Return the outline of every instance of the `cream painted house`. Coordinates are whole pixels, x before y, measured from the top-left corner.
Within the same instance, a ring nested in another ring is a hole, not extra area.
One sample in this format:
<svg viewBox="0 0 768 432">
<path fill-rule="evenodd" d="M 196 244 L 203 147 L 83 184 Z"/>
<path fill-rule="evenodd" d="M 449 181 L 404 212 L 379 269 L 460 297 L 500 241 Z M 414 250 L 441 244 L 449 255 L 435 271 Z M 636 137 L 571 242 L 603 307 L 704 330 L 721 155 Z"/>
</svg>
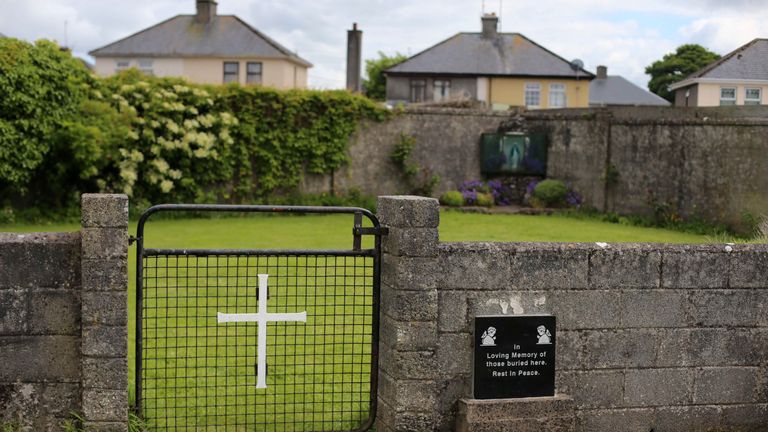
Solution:
<svg viewBox="0 0 768 432">
<path fill-rule="evenodd" d="M 578 63 L 568 61 L 518 33 L 498 33 L 498 17 L 492 14 L 482 16 L 482 33 L 460 33 L 386 70 L 387 86 L 387 100 L 392 103 L 440 102 L 454 100 L 477 100 L 496 107 L 525 106 L 531 109 L 589 107 L 590 82 L 595 76 L 586 70 Z"/>
<path fill-rule="evenodd" d="M 90 52 L 95 59 L 95 72 L 102 76 L 108 76 L 125 69 L 134 68 L 152 75 L 182 77 L 194 83 L 209 84 L 224 84 L 234 82 L 244 85 L 261 85 L 282 89 L 307 88 L 307 71 L 313 65 L 233 15 L 217 15 L 217 2 L 211 0 L 196 0 L 197 15 L 179 15 L 113 43 Z"/>
<path fill-rule="evenodd" d="M 768 104 L 768 51 L 768 39 L 756 39 L 741 47 L 682 80 L 670 86 L 670 90 L 675 92 L 675 106 L 682 106 L 703 107 L 737 105 L 763 105 Z"/>
</svg>

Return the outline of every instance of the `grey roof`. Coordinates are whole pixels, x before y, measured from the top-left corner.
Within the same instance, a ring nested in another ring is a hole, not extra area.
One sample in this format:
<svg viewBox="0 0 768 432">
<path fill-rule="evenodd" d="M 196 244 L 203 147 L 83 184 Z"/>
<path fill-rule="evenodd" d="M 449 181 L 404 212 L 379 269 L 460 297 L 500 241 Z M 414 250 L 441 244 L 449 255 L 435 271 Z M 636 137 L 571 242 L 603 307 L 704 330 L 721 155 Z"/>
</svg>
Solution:
<svg viewBox="0 0 768 432">
<path fill-rule="evenodd" d="M 595 79 L 590 82 L 589 97 L 589 104 L 592 106 L 609 106 L 613 105 L 636 106 L 670 106 L 669 102 L 659 96 L 640 87 L 620 76 L 609 76 L 604 79 Z"/>
<path fill-rule="evenodd" d="M 95 57 L 111 56 L 154 57 L 185 57 L 214 56 L 284 58 L 307 66 L 311 64 L 233 15 L 218 15 L 207 25 L 195 22 L 195 15 L 179 15 L 118 41 L 92 51 L 89 54 Z"/>
<path fill-rule="evenodd" d="M 0 38 L 5 38 L 6 36 L 4 34 L 0 33 Z"/>
<path fill-rule="evenodd" d="M 699 79 L 740 80 L 768 80 L 768 39 L 755 39 L 687 77 L 681 81 L 670 86 L 673 90 L 693 84 Z"/>
<path fill-rule="evenodd" d="M 519 33 L 500 33 L 494 38 L 484 38 L 481 33 L 460 33 L 386 70 L 387 73 L 401 74 L 455 74 L 485 76 L 542 76 L 593 79 L 593 74 L 583 69 L 575 70 L 571 67 L 570 62 L 537 44 Z"/>
</svg>

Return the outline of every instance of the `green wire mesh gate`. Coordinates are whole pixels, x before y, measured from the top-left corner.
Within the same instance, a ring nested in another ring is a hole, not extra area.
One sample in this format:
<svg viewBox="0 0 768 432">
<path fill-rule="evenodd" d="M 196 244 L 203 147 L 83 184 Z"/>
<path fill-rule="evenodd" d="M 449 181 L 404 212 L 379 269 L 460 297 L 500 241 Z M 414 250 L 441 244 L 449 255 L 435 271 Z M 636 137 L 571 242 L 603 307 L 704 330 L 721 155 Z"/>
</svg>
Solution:
<svg viewBox="0 0 768 432">
<path fill-rule="evenodd" d="M 152 430 L 303 431 L 364 431 L 372 426 L 376 410 L 380 236 L 383 230 L 374 216 L 362 208 L 164 205 L 151 208 L 142 216 L 137 232 L 137 280 L 136 409 Z M 292 213 L 346 213 L 354 215 L 351 250 L 259 250 L 145 249 L 144 227 L 152 213 L 181 211 L 273 212 Z M 374 235 L 374 248 L 362 249 L 362 235 Z M 369 218 L 374 228 L 362 228 L 362 217 Z"/>
</svg>

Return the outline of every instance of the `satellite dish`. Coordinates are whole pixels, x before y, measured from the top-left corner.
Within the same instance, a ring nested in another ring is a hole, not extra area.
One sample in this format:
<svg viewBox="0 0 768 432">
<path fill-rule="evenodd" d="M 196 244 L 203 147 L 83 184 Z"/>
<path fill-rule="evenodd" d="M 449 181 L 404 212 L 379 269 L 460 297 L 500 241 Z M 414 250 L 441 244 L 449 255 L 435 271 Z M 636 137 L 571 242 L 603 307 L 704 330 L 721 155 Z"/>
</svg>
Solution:
<svg viewBox="0 0 768 432">
<path fill-rule="evenodd" d="M 578 71 L 582 70 L 584 66 L 584 62 L 579 59 L 575 59 L 570 62 L 570 65 L 573 70 L 578 72 Z"/>
</svg>

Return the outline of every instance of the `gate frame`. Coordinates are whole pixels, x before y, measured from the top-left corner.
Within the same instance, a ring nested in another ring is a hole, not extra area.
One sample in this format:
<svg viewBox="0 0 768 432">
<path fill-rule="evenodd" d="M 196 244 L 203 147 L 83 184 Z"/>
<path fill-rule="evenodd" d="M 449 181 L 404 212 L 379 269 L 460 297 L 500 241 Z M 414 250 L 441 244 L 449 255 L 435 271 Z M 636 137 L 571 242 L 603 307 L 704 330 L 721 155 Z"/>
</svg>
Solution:
<svg viewBox="0 0 768 432">
<path fill-rule="evenodd" d="M 228 254 L 256 252 L 260 255 L 279 254 L 292 255 L 342 255 L 351 253 L 370 252 L 362 256 L 372 256 L 374 263 L 373 267 L 372 318 L 370 399 L 369 417 L 362 427 L 347 432 L 364 432 L 370 430 L 375 422 L 377 410 L 380 316 L 381 269 L 382 251 L 381 237 L 388 234 L 388 227 L 382 227 L 377 217 L 370 210 L 356 207 L 287 206 L 204 204 L 163 204 L 150 207 L 141 216 L 138 222 L 136 237 L 131 239 L 136 245 L 136 283 L 135 366 L 134 373 L 135 403 L 133 408 L 137 414 L 141 414 L 143 342 L 142 335 L 143 303 L 143 264 L 144 252 L 148 250 L 161 252 L 170 250 L 144 248 L 144 232 L 145 224 L 153 214 L 164 212 L 199 212 L 305 214 L 350 214 L 354 216 L 352 250 L 341 250 L 221 249 L 185 249 L 187 253 Z M 362 250 L 362 235 L 374 235 L 374 248 Z M 373 227 L 362 227 L 362 221 L 364 215 L 372 222 Z"/>
</svg>

